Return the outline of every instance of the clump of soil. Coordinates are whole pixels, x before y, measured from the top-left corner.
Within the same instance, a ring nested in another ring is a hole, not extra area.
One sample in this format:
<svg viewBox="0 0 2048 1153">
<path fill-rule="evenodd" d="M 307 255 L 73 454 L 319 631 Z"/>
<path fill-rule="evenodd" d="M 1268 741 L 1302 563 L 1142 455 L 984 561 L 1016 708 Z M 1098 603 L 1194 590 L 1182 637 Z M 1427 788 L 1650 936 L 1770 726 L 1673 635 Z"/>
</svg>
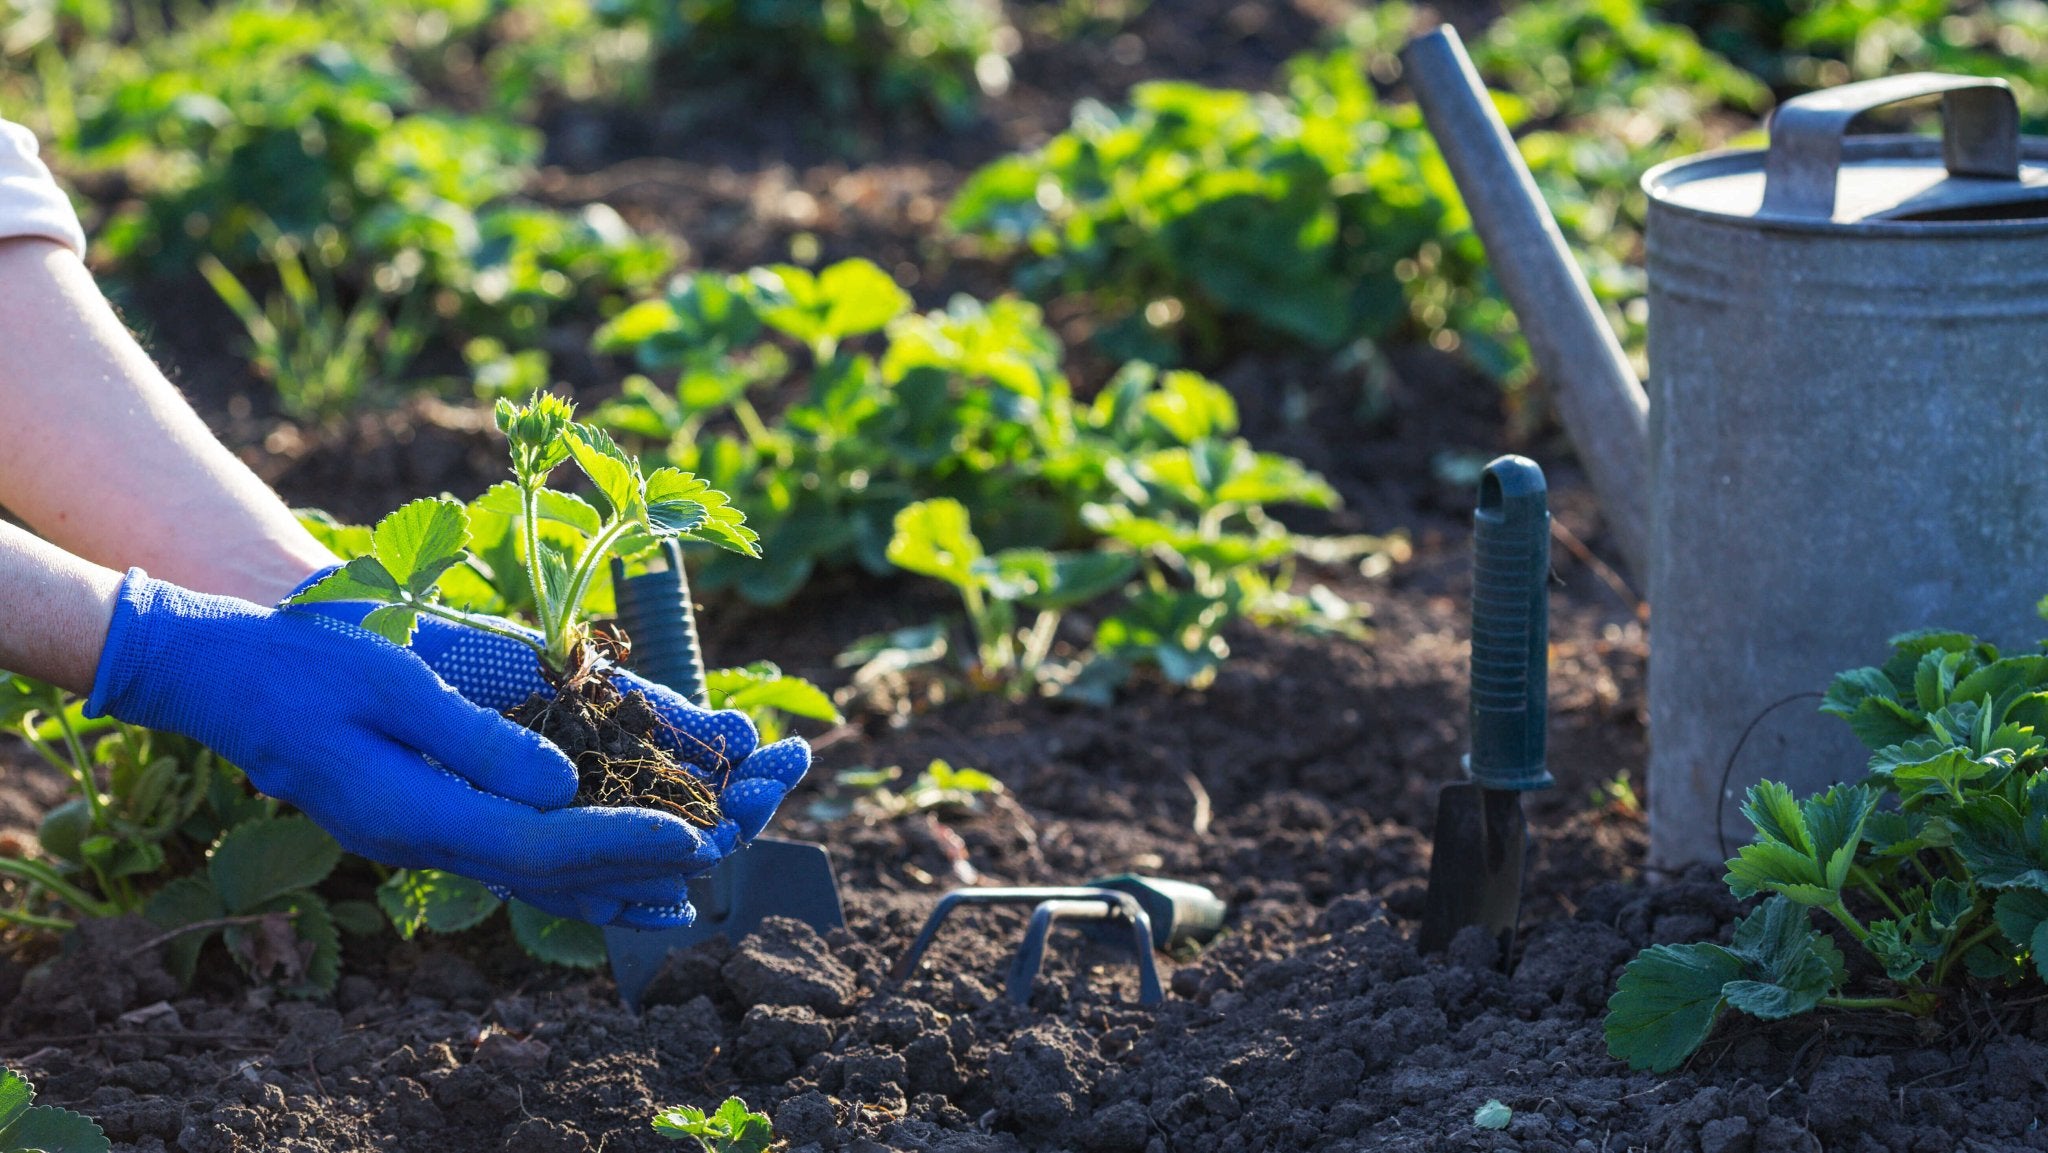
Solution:
<svg viewBox="0 0 2048 1153">
<path fill-rule="evenodd" d="M 573 803 L 577 805 L 651 808 L 670 812 L 698 826 L 712 827 L 723 817 L 715 794 L 707 784 L 668 750 L 682 744 L 678 730 L 661 716 L 639 689 L 622 693 L 607 674 L 616 665 L 609 651 L 624 652 L 624 640 L 600 642 L 585 640 L 572 649 L 568 670 L 556 678 L 546 667 L 556 690 L 551 698 L 537 692 L 505 714 L 509 719 L 546 737 L 569 756 L 579 771 L 579 788 Z M 710 767 L 716 772 L 728 769 L 724 764 Z"/>
</svg>

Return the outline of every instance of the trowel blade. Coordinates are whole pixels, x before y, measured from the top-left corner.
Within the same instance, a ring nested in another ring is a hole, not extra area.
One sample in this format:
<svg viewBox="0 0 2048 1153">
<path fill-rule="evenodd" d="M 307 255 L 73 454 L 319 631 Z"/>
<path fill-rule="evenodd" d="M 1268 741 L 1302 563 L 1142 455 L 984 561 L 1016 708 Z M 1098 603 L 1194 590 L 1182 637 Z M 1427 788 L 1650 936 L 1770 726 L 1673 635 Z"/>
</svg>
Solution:
<svg viewBox="0 0 2048 1153">
<path fill-rule="evenodd" d="M 1527 845 L 1527 830 L 1520 791 L 1490 789 L 1470 782 L 1448 785 L 1441 791 L 1420 944 L 1423 952 L 1444 950 L 1459 931 L 1468 925 L 1481 925 L 1497 938 L 1503 965 L 1509 957 L 1518 923 Z"/>
<path fill-rule="evenodd" d="M 643 994 L 674 949 L 686 949 L 721 934 L 737 942 L 771 916 L 793 917 L 821 933 L 844 926 L 844 917 L 836 882 L 825 847 L 817 844 L 761 836 L 689 883 L 690 898 L 698 919 L 687 928 L 650 930 L 608 926 L 604 932 L 615 980 L 626 1006 L 637 1011 Z"/>
</svg>

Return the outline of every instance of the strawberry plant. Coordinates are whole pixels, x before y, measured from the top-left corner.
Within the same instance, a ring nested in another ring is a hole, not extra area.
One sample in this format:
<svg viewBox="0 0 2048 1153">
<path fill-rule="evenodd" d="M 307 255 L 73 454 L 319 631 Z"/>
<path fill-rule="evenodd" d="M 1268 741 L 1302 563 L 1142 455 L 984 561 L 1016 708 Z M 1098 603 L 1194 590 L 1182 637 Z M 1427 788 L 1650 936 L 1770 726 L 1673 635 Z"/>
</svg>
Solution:
<svg viewBox="0 0 2048 1153">
<path fill-rule="evenodd" d="M 647 471 L 600 429 L 574 421 L 573 406 L 544 392 L 522 407 L 500 400 L 496 420 L 508 439 L 514 479 L 491 490 L 477 502 L 517 527 L 500 526 L 494 552 L 507 563 L 495 569 L 473 552 L 469 509 L 450 498 L 417 499 L 383 519 L 370 533 L 369 550 L 292 598 L 294 605 L 336 600 L 377 603 L 362 625 L 396 643 L 407 644 L 423 614 L 531 647 L 555 693 L 532 696 L 507 715 L 575 752 L 584 780 L 578 803 L 651 805 L 708 827 L 719 820 L 715 796 L 657 739 L 669 726 L 637 695 L 621 693 L 608 676 L 618 644 L 594 635 L 587 617 L 591 593 L 612 557 L 636 557 L 661 540 L 697 539 L 750 556 L 758 555 L 757 538 L 724 495 L 693 475 L 666 466 Z M 459 566 L 473 588 L 487 570 L 528 599 L 537 632 L 454 606 L 443 599 L 442 584 Z M 547 485 L 551 473 L 571 460 L 595 490 L 596 503 Z M 630 749 L 623 755 L 601 752 L 608 747 Z"/>
<path fill-rule="evenodd" d="M 912 503 L 897 514 L 887 556 L 898 567 L 951 584 L 960 594 L 975 644 L 968 677 L 978 688 L 999 689 L 1019 700 L 1035 691 L 1051 652 L 1062 612 L 1122 587 L 1138 567 L 1130 556 L 1099 552 L 1057 552 L 1041 549 L 1012 549 L 989 555 L 972 531 L 968 510 L 956 500 L 940 498 Z M 1020 628 L 1019 608 L 1034 612 L 1030 625 Z"/>
<path fill-rule="evenodd" d="M 984 92 L 1000 92 L 1009 82 L 1008 56 L 1017 38 L 993 0 L 825 0 L 819 3 L 788 3 L 783 0 L 614 0 L 609 15 L 647 27 L 661 47 L 659 74 L 684 90 L 737 81 L 756 97 L 795 88 L 825 110 L 828 120 L 841 120 L 865 106 L 889 111 L 922 110 L 962 125 L 971 118 Z"/>
<path fill-rule="evenodd" d="M 766 1153 L 774 1141 L 770 1119 L 764 1114 L 752 1111 L 739 1097 L 730 1097 L 714 1112 L 708 1115 L 702 1110 L 688 1105 L 663 1110 L 652 1122 L 656 1132 L 672 1140 L 695 1139 L 706 1153 Z"/>
<path fill-rule="evenodd" d="M 152 897 L 144 910 L 149 919 L 174 934 L 168 943 L 167 968 L 183 982 L 192 980 L 205 944 L 219 933 L 230 955 L 251 978 L 276 984 L 289 996 L 316 996 L 331 992 L 339 975 L 340 939 L 336 910 L 314 891 L 340 863 L 343 851 L 333 838 L 304 816 L 257 818 L 225 831 L 211 847 L 203 870 L 173 880 Z M 344 916 L 363 912 L 352 907 Z M 353 919 L 350 927 L 367 928 Z"/>
<path fill-rule="evenodd" d="M 34 1086 L 25 1079 L 10 1070 L 0 1070 L 0 1153 L 106 1153 L 112 1146 L 99 1125 L 86 1116 L 69 1110 L 34 1104 Z"/>
<path fill-rule="evenodd" d="M 1770 780 L 1751 788 L 1743 812 L 1757 833 L 1728 863 L 1727 882 L 1735 896 L 1765 900 L 1735 927 L 1732 942 L 1653 945 L 1628 965 L 1609 1004 L 1606 1032 L 1611 1052 L 1637 1067 L 1668 1071 L 1696 1051 L 1729 1008 L 1771 1021 L 1822 1008 L 1891 1010 L 1924 1016 L 1937 1012 L 1967 982 L 1995 988 L 2048 977 L 2048 655 L 2002 656 L 1995 647 L 1965 634 L 1928 631 L 1899 635 L 1884 666 L 1852 670 L 1835 677 L 1822 710 L 1844 719 L 1872 752 L 1866 779 L 1802 799 Z M 1841 942 L 1862 954 L 1851 966 Z"/>
</svg>

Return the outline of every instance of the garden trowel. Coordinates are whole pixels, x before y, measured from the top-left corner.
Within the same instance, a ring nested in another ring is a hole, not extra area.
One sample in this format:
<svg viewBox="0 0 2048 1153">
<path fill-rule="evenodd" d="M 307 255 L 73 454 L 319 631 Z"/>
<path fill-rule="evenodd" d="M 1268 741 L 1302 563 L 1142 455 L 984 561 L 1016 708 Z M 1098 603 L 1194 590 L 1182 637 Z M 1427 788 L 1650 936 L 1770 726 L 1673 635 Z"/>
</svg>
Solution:
<svg viewBox="0 0 2048 1153">
<path fill-rule="evenodd" d="M 1528 840 L 1521 793 L 1554 784 L 1545 764 L 1550 516 L 1544 474 L 1534 462 L 1518 456 L 1502 456 L 1483 472 L 1474 519 L 1469 751 L 1464 761 L 1469 780 L 1442 789 L 1420 943 L 1422 951 L 1442 950 L 1463 927 L 1479 924 L 1498 939 L 1503 964 L 1510 954 L 1519 914 Z"/>
<path fill-rule="evenodd" d="M 637 1010 L 642 993 L 659 972 L 672 950 L 687 948 L 721 934 L 735 941 L 751 932 L 767 917 L 782 916 L 804 921 L 821 933 L 845 925 L 838 888 L 826 849 L 818 844 L 761 836 L 690 882 L 689 894 L 698 919 L 687 928 L 656 930 L 610 927 L 604 933 L 615 980 L 627 1007 Z M 628 577 L 615 561 L 613 571 L 618 623 L 632 643 L 627 662 L 633 671 L 708 707 L 708 694 L 691 596 L 679 546 L 670 541 L 647 571 Z"/>
</svg>

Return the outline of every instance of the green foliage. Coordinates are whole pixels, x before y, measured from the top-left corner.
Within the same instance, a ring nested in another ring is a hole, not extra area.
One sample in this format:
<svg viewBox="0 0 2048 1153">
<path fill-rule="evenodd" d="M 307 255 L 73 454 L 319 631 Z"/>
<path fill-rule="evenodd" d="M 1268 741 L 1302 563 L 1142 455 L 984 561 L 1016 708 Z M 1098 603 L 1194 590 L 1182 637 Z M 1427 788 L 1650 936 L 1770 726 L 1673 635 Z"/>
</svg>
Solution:
<svg viewBox="0 0 2048 1153">
<path fill-rule="evenodd" d="M 23 898 L 13 909 L 0 909 L 0 921 L 52 929 L 71 927 L 64 915 L 103 916 L 136 911 L 168 878 L 194 866 L 220 831 L 247 819 L 271 815 L 275 804 L 250 794 L 241 773 L 189 739 L 126 725 L 107 718 L 87 720 L 81 703 L 42 683 L 0 672 L 0 722 L 70 781 L 73 795 L 46 814 L 37 833 L 43 859 L 0 857 L 0 874 L 20 884 Z"/>
<path fill-rule="evenodd" d="M 432 91 L 409 68 L 440 57 L 458 23 L 487 43 L 486 7 L 435 3 L 300 5 L 240 0 L 208 8 L 188 7 L 156 34 L 80 53 L 53 48 L 47 55 L 66 90 L 52 158 L 65 172 L 99 182 L 119 178 L 128 193 L 96 229 L 96 248 L 125 277 L 176 279 L 198 266 L 249 329 L 258 370 L 275 381 L 290 415 L 325 415 L 374 397 L 357 379 L 388 389 L 420 346 L 434 340 L 453 350 L 474 336 L 531 342 L 556 323 L 602 315 L 622 292 L 645 292 L 664 276 L 675 259 L 667 242 L 639 237 L 604 204 L 566 213 L 519 202 L 540 154 L 540 133 L 499 116 L 437 109 Z M 510 0 L 510 5 L 536 14 L 552 0 Z"/>
<path fill-rule="evenodd" d="M 372 530 L 370 550 L 291 599 L 293 604 L 338 600 L 380 602 L 363 626 L 403 646 L 423 613 L 508 637 L 533 647 L 552 668 L 564 671 L 572 651 L 589 634 L 585 618 L 592 590 L 612 556 L 638 556 L 663 539 L 706 541 L 743 555 L 758 556 L 757 538 L 725 495 L 691 474 L 666 466 L 647 471 L 599 428 L 574 422 L 572 405 L 543 392 L 523 407 L 500 399 L 495 410 L 498 426 L 507 436 L 515 481 L 492 488 L 473 506 L 491 515 L 480 533 L 472 528 L 469 508 L 449 498 L 422 498 L 387 516 Z M 468 589 L 500 604 L 527 592 L 542 629 L 540 639 L 451 607 L 443 599 L 443 579 L 459 565 L 469 570 Z M 571 459 L 593 488 L 597 503 L 546 486 L 551 472 Z"/>
<path fill-rule="evenodd" d="M 767 543 L 768 562 L 741 566 L 713 556 L 696 575 L 699 589 L 733 588 L 755 602 L 780 603 L 824 566 L 854 563 L 880 575 L 904 562 L 959 588 L 978 636 L 972 667 L 1018 693 L 1052 671 L 1042 660 L 1057 617 L 1034 617 L 1048 631 L 1016 633 L 1014 604 L 1056 613 L 1115 589 L 1135 561 L 1146 582 L 1107 628 L 1116 652 L 1087 679 L 1061 686 L 1100 701 L 1138 664 L 1159 665 L 1181 683 L 1201 683 L 1228 651 L 1220 631 L 1239 618 L 1354 631 L 1356 610 L 1326 592 L 1292 593 L 1292 558 L 1335 561 L 1398 551 L 1399 541 L 1295 537 L 1266 512 L 1269 505 L 1335 503 L 1330 486 L 1288 458 L 1257 452 L 1236 438 L 1237 412 L 1228 392 L 1197 375 L 1130 364 L 1084 407 L 1059 368 L 1064 352 L 1033 306 L 1011 298 L 984 303 L 961 297 L 938 313 L 908 314 L 904 296 L 874 265 L 852 260 L 814 274 L 781 268 L 678 278 L 666 297 L 634 304 L 597 334 L 598 350 L 630 356 L 665 383 L 639 377 L 591 418 L 636 442 L 667 445 L 671 460 L 737 495 Z M 902 646 L 869 639 L 862 651 L 899 669 L 944 656 L 932 651 L 912 662 Z M 945 524 L 948 550 L 970 549 L 981 566 L 931 568 Z M 752 395 L 772 391 L 791 400 L 771 420 L 754 407 Z"/>
<path fill-rule="evenodd" d="M 886 556 L 898 567 L 951 584 L 960 594 L 975 641 L 975 660 L 969 671 L 972 681 L 985 687 L 1001 687 L 1013 697 L 1022 698 L 1038 688 L 1040 672 L 1051 653 L 1062 611 L 1120 589 L 1139 567 L 1131 556 L 1097 552 L 1054 552 L 1042 549 L 1015 549 L 989 555 L 971 529 L 967 508 L 949 497 L 916 502 L 899 511 Z M 1018 608 L 1035 610 L 1030 626 L 1019 630 Z"/>
<path fill-rule="evenodd" d="M 1001 160 L 977 173 L 952 204 L 951 223 L 1003 252 L 1020 254 L 1019 286 L 1032 295 L 1083 293 L 1107 326 L 1100 335 L 1108 351 L 1122 356 L 1169 360 L 1184 343 L 1203 359 L 1217 359 L 1250 332 L 1263 342 L 1297 342 L 1331 350 L 1361 335 L 1383 335 L 1397 326 L 1406 308 L 1394 267 L 1440 233 L 1446 221 L 1442 176 L 1424 169 L 1428 145 L 1416 110 L 1382 104 L 1354 67 L 1303 65 L 1283 96 L 1218 90 L 1178 81 L 1138 85 L 1123 112 L 1089 100 L 1077 105 L 1071 127 L 1037 152 Z"/>
<path fill-rule="evenodd" d="M 976 813 L 982 811 L 986 799 L 1000 796 L 1006 791 L 998 779 L 980 770 L 954 767 L 944 759 L 933 759 L 908 786 L 898 789 L 893 784 L 904 776 L 902 767 L 893 765 L 881 769 L 853 768 L 836 773 L 832 795 L 811 804 L 812 819 L 835 820 L 857 812 L 872 821 L 928 812 L 953 813 Z"/>
<path fill-rule="evenodd" d="M 707 1153 L 765 1153 L 774 1141 L 770 1119 L 764 1114 L 752 1111 L 739 1097 L 730 1097 L 713 1113 L 708 1115 L 696 1107 L 684 1106 L 665 1109 L 652 1122 L 655 1131 L 673 1140 L 694 1138 Z"/>
<path fill-rule="evenodd" d="M 1895 636 L 1885 665 L 1845 671 L 1833 680 L 1821 710 L 1844 720 L 1872 751 L 1866 779 L 1799 800 L 1782 784 L 1765 780 L 1751 789 L 1742 811 L 1757 833 L 1728 864 L 1727 882 L 1736 897 L 1770 896 L 1737 930 L 1733 944 L 1655 945 L 1629 964 L 1608 1007 L 1609 1049 L 1638 1067 L 1668 1070 L 1696 1051 L 1726 1008 L 1770 1020 L 1826 1006 L 1932 1013 L 1966 979 L 2002 984 L 2048 973 L 2048 717 L 2048 654 L 2007 656 L 1968 634 L 1929 630 Z M 1812 910 L 1827 914 L 1885 975 L 1878 995 L 1848 995 L 1846 965 L 1830 938 L 1812 932 Z"/>
<path fill-rule="evenodd" d="M 922 109 L 961 126 L 971 119 L 982 95 L 1006 89 L 1010 75 L 1006 57 L 1017 41 L 995 0 L 609 0 L 610 15 L 649 27 L 662 50 L 659 68 L 677 89 L 702 89 L 718 84 L 736 84 L 755 99 L 795 91 L 823 110 L 828 121 L 840 121 L 864 107 L 885 110 Z"/>
<path fill-rule="evenodd" d="M 313 891 L 333 870 L 343 856 L 338 844 L 307 817 L 263 817 L 241 823 L 222 834 L 211 849 L 204 870 L 175 879 L 156 893 L 143 910 L 150 920 L 167 931 L 178 931 L 168 944 L 167 966 L 182 981 L 191 981 L 204 945 L 218 934 L 237 963 L 255 980 L 273 982 L 290 996 L 317 996 L 331 992 L 339 973 L 340 937 L 329 904 Z"/>
<path fill-rule="evenodd" d="M 106 1153 L 112 1145 L 99 1125 L 86 1116 L 64 1109 L 34 1104 L 34 1088 L 27 1080 L 12 1071 L 0 1070 L 0 1153 Z"/>
<path fill-rule="evenodd" d="M 1505 1130 L 1512 1121 L 1513 1110 L 1496 1099 L 1490 1099 L 1475 1111 L 1472 1123 L 1478 1128 L 1490 1130 Z"/>
<path fill-rule="evenodd" d="M 1529 366 L 1508 310 L 1484 275 L 1484 255 L 1416 107 L 1378 97 L 1374 86 L 1399 79 L 1395 53 L 1415 22 L 1408 5 L 1382 3 L 1354 18 L 1335 51 L 1307 53 L 1286 63 L 1270 95 L 1167 82 L 1138 85 L 1123 109 L 1083 100 L 1068 130 L 1033 153 L 999 160 L 978 172 L 955 199 L 949 220 L 992 253 L 1017 259 L 1017 285 L 1032 296 L 1076 295 L 1106 320 L 1097 337 L 1112 354 L 1215 364 L 1249 347 L 1292 344 L 1333 351 L 1356 341 L 1414 337 L 1464 351 L 1490 372 L 1519 384 Z M 1764 85 L 1702 48 L 1685 28 L 1654 20 L 1638 0 L 1555 0 L 1511 8 L 1474 46 L 1475 61 L 1505 91 L 1496 98 L 1509 125 L 1525 127 L 1521 147 L 1602 298 L 1638 344 L 1642 325 L 1618 306 L 1640 294 L 1641 173 L 1657 162 L 1707 146 L 1716 116 L 1757 111 L 1767 96 Z"/>
<path fill-rule="evenodd" d="M 543 962 L 579 968 L 595 968 L 607 958 L 601 930 L 576 921 L 556 917 L 517 900 L 502 901 L 479 882 L 433 869 L 395 870 L 377 889 L 377 903 L 402 938 L 409 940 L 422 930 L 438 933 L 462 932 L 484 923 L 502 906 L 506 908 L 514 936 L 524 950 Z"/>
<path fill-rule="evenodd" d="M 263 228 L 262 258 L 279 281 L 280 289 L 261 304 L 229 269 L 210 254 L 199 257 L 200 272 L 246 328 L 253 364 L 276 387 L 283 412 L 299 419 L 333 416 L 351 411 L 366 395 L 372 397 L 398 379 L 424 339 L 414 296 L 407 295 L 393 306 L 380 292 L 364 293 L 350 308 L 341 305 L 334 276 L 340 243 L 331 228 L 318 230 L 310 252 L 301 254 L 299 240 Z"/>
<path fill-rule="evenodd" d="M 826 693 L 808 680 L 784 674 L 772 662 L 758 661 L 744 667 L 708 670 L 705 680 L 711 708 L 740 710 L 754 722 L 763 744 L 773 743 L 785 734 L 786 718 L 802 718 L 835 725 L 845 720 Z"/>
</svg>

